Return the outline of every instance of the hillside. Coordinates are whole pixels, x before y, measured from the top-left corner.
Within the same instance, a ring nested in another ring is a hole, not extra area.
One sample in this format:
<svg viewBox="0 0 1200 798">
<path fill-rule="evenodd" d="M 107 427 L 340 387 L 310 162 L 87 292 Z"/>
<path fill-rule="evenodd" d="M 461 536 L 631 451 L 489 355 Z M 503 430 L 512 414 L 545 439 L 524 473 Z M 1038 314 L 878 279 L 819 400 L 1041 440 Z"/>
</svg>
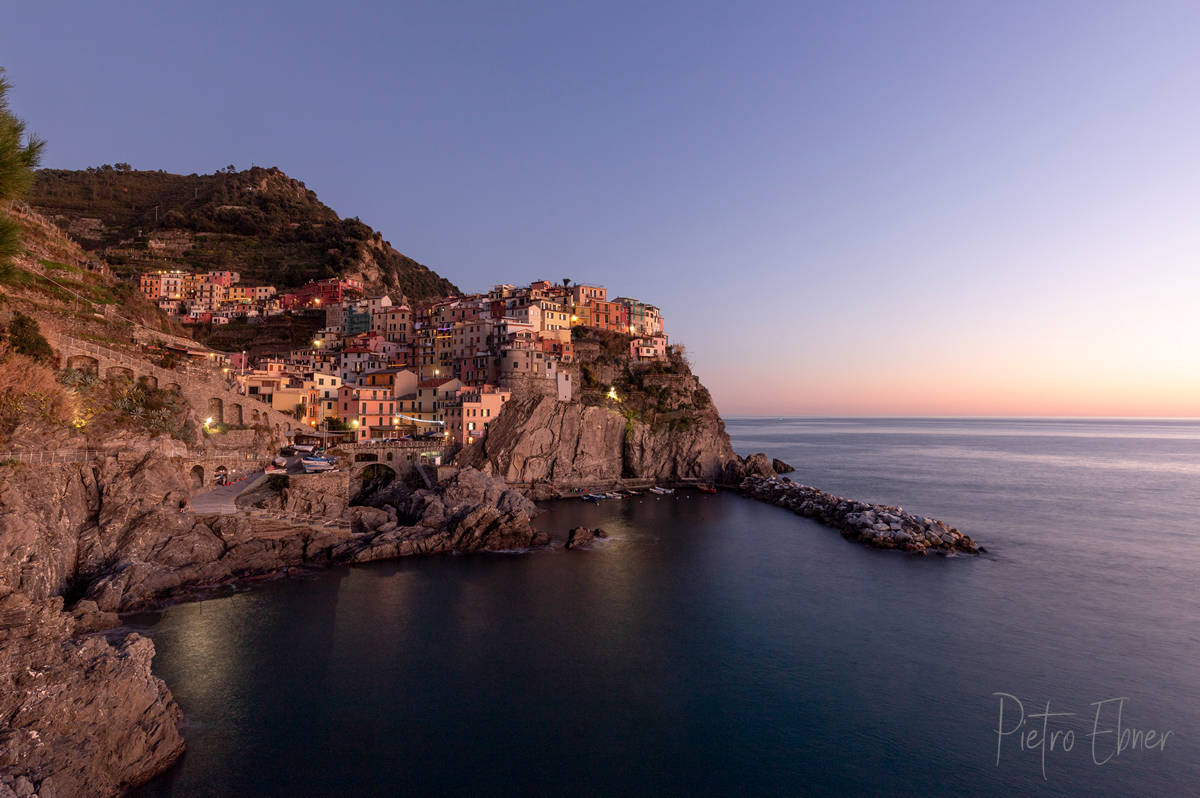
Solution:
<svg viewBox="0 0 1200 798">
<path fill-rule="evenodd" d="M 344 219 L 318 199 L 314 192 L 276 168 L 254 167 L 246 171 L 184 176 L 158 171 L 134 171 L 122 164 L 79 171 L 39 169 L 27 199 L 30 205 L 70 233 L 84 248 L 123 276 L 155 269 L 199 270 L 230 269 L 240 272 L 244 282 L 289 288 L 317 279 L 340 275 L 361 278 L 370 290 L 417 299 L 459 293 L 454 284 L 397 251 L 376 232 L 356 218 Z"/>
</svg>

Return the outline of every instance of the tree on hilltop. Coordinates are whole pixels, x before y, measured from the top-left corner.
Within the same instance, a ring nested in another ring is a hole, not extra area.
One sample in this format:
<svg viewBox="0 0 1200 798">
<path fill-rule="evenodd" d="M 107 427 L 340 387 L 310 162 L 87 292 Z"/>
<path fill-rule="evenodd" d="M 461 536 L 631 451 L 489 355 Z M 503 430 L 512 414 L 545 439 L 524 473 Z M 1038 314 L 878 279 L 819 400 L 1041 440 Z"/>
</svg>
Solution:
<svg viewBox="0 0 1200 798">
<path fill-rule="evenodd" d="M 32 184 L 33 172 L 40 160 L 44 142 L 33 135 L 26 133 L 26 125 L 9 110 L 7 95 L 10 85 L 4 77 L 4 70 L 0 68 L 0 265 L 6 264 L 19 250 L 20 226 L 5 213 L 13 201 L 23 196 Z"/>
</svg>

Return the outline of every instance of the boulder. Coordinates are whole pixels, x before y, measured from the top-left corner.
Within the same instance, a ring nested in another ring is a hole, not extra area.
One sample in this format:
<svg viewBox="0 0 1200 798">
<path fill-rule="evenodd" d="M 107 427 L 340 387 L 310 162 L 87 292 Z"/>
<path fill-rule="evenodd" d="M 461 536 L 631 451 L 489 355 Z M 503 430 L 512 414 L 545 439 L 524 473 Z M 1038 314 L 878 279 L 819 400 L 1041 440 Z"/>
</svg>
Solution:
<svg viewBox="0 0 1200 798">
<path fill-rule="evenodd" d="M 594 542 L 595 536 L 593 532 L 585 527 L 580 526 L 570 530 L 566 544 L 566 549 L 579 549 L 589 547 Z"/>
<path fill-rule="evenodd" d="M 760 452 L 751 455 L 745 459 L 745 472 L 747 476 L 774 477 L 776 473 L 772 466 L 771 461 L 765 454 Z"/>
<path fill-rule="evenodd" d="M 778 474 L 791 473 L 795 471 L 794 467 L 775 457 L 771 463 L 773 470 Z"/>
</svg>

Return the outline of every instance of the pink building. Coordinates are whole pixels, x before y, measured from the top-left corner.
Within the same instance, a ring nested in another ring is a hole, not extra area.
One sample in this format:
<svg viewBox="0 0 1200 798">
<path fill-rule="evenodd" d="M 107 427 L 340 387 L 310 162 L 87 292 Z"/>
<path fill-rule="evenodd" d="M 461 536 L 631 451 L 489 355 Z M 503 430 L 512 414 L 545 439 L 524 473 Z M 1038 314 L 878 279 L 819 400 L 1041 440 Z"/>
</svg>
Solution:
<svg viewBox="0 0 1200 798">
<path fill-rule="evenodd" d="M 630 343 L 630 356 L 633 361 L 661 360 L 666 358 L 667 336 L 653 336 L 633 339 Z"/>
<path fill-rule="evenodd" d="M 396 402 L 390 387 L 381 386 L 373 387 L 353 385 L 342 385 L 338 390 L 336 410 L 337 418 L 349 426 L 356 440 L 389 437 L 397 427 Z"/>
<path fill-rule="evenodd" d="M 475 388 L 464 388 L 459 394 L 458 399 L 445 407 L 445 423 L 447 432 L 461 445 L 469 445 L 485 436 L 487 427 L 499 414 L 503 406 L 511 397 L 511 393 L 488 384 Z"/>
</svg>

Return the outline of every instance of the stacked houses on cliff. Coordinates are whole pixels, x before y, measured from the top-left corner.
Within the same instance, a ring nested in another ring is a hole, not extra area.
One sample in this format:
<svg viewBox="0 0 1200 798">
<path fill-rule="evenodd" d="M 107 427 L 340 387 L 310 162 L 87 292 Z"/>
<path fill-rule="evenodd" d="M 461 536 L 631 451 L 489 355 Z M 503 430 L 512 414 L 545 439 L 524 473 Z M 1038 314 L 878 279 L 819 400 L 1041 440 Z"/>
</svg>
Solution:
<svg viewBox="0 0 1200 798">
<path fill-rule="evenodd" d="M 348 286 L 296 292 L 307 308 L 323 307 L 327 322 L 307 347 L 292 351 L 285 359 L 248 363 L 234 370 L 243 391 L 281 410 L 294 413 L 313 427 L 348 429 L 360 441 L 435 431 L 467 444 L 479 439 L 511 396 L 535 393 L 570 400 L 576 391 L 572 328 L 581 326 L 629 335 L 629 357 L 636 362 L 665 358 L 668 340 L 659 308 L 628 297 L 609 298 L 604 286 L 536 281 L 528 286 L 496 285 L 487 293 L 439 298 L 416 303 L 394 302 L 387 296 L 368 296 Z"/>
<path fill-rule="evenodd" d="M 361 281 L 343 278 L 321 279 L 280 295 L 274 286 L 246 286 L 232 270 L 202 273 L 156 272 L 140 276 L 140 290 L 167 311 L 195 323 L 225 323 L 239 316 L 253 322 L 261 317 L 303 310 L 325 312 L 325 323 L 305 348 L 252 363 L 242 354 L 231 355 L 231 371 L 243 393 L 304 420 L 313 427 L 342 427 L 362 441 L 434 430 L 452 435 L 461 445 L 475 442 L 513 394 L 536 393 L 571 400 L 577 387 L 572 329 L 581 326 L 630 336 L 629 357 L 634 362 L 665 359 L 668 341 L 659 308 L 630 297 L 609 297 L 604 286 L 537 281 L 525 286 L 498 284 L 486 293 L 438 298 L 415 303 L 367 294 Z"/>
<path fill-rule="evenodd" d="M 203 323 L 224 324 L 239 318 L 253 319 L 300 309 L 318 309 L 341 303 L 350 297 L 362 295 L 363 289 L 361 281 L 345 278 L 334 278 L 309 282 L 296 290 L 281 294 L 271 285 L 245 285 L 236 271 L 214 271 L 199 273 L 176 271 L 157 271 L 142 274 L 139 279 L 139 286 L 143 294 L 170 315 L 175 316 L 185 323 Z"/>
</svg>

